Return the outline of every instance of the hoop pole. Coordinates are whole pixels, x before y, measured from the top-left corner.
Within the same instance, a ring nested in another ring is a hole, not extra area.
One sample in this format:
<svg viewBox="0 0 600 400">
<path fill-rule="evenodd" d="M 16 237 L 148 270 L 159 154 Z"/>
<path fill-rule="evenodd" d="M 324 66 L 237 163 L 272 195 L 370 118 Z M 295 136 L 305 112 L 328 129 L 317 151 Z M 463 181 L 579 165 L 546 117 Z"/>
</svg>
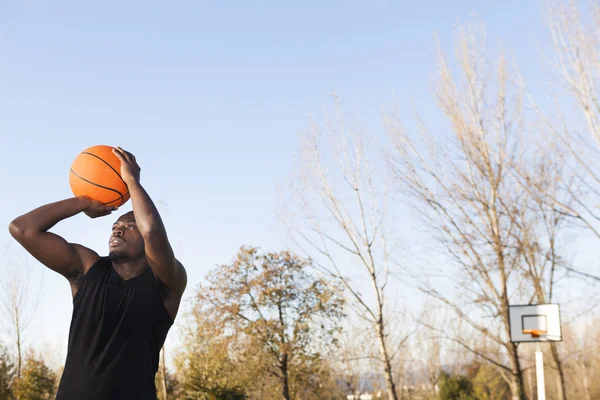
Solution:
<svg viewBox="0 0 600 400">
<path fill-rule="evenodd" d="M 545 389 L 544 367 L 543 360 L 543 354 L 540 347 L 539 343 L 537 343 L 537 347 L 535 355 L 536 359 L 536 366 L 537 386 L 538 400 L 546 400 Z"/>
</svg>

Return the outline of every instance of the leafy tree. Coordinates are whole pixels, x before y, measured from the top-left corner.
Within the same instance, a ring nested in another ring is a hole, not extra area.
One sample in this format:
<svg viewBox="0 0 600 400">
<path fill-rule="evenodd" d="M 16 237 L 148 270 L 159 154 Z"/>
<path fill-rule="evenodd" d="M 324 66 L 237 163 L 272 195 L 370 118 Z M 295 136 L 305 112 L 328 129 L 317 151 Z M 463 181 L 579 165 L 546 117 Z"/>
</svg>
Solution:
<svg viewBox="0 0 600 400">
<path fill-rule="evenodd" d="M 301 382 L 300 371 L 307 366 L 318 362 L 322 351 L 326 351 L 335 345 L 335 333 L 339 331 L 339 323 L 343 315 L 344 299 L 331 287 L 331 283 L 311 276 L 308 272 L 310 262 L 287 251 L 260 254 L 257 248 L 243 246 L 231 264 L 218 267 L 207 276 L 207 286 L 199 285 L 197 297 L 197 312 L 206 316 L 219 331 L 232 334 L 222 344 L 222 358 L 228 357 L 226 351 L 232 340 L 239 338 L 249 341 L 261 356 L 259 363 L 264 370 L 275 378 L 280 387 L 280 394 L 286 400 L 291 400 L 293 392 L 298 392 L 295 382 Z"/>
<path fill-rule="evenodd" d="M 169 369 L 164 366 L 164 361 L 161 355 L 161 364 L 155 377 L 155 384 L 157 391 L 157 400 L 163 400 L 176 399 L 175 395 L 177 392 L 179 383 L 177 379 L 174 375 Z M 166 381 L 166 397 L 165 394 L 165 389 L 164 387 Z M 166 375 L 166 380 L 164 376 L 164 375 Z"/>
<path fill-rule="evenodd" d="M 498 369 L 492 365 L 488 364 L 481 364 L 473 380 L 474 395 L 477 400 L 501 400 L 510 398 L 510 388 L 500 373 L 498 373 Z"/>
<path fill-rule="evenodd" d="M 177 354 L 175 362 L 180 378 L 180 386 L 181 392 L 178 398 L 185 399 L 198 399 L 202 400 L 217 399 L 244 399 L 244 386 L 248 381 L 243 373 L 242 364 L 235 361 L 235 341 L 233 337 L 224 335 L 207 319 L 206 314 L 195 308 L 192 314 L 192 320 L 184 327 L 184 349 Z"/>
<path fill-rule="evenodd" d="M 14 378 L 15 374 L 15 367 L 13 362 L 6 349 L 2 346 L 0 346 L 0 400 L 9 400 L 13 399 L 12 382 Z"/>
<path fill-rule="evenodd" d="M 54 370 L 55 383 L 54 387 L 55 387 L 53 394 L 50 398 L 55 399 L 58 393 L 58 390 L 64 369 L 64 365 L 60 365 Z"/>
<path fill-rule="evenodd" d="M 475 400 L 474 394 L 473 385 L 469 378 L 464 376 L 452 376 L 445 372 L 440 373 L 439 386 L 439 400 Z"/>
<path fill-rule="evenodd" d="M 26 357 L 24 365 L 21 372 L 21 377 L 17 391 L 17 397 L 21 399 L 34 400 L 48 400 L 54 397 L 56 377 L 53 371 L 45 364 L 43 359 L 36 357 L 33 351 L 29 350 Z"/>
</svg>

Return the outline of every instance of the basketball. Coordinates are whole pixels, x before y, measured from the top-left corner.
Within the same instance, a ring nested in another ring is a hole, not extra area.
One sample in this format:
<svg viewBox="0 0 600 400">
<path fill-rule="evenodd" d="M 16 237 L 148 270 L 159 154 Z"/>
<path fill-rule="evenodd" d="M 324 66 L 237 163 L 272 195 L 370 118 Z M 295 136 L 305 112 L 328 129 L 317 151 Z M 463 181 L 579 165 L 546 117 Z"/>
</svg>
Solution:
<svg viewBox="0 0 600 400">
<path fill-rule="evenodd" d="M 119 207 L 129 200 L 129 195 L 127 187 L 121 177 L 121 163 L 117 156 L 112 152 L 114 147 L 103 145 L 97 145 L 86 149 L 77 155 L 71 166 L 70 173 L 70 186 L 73 193 L 76 197 L 85 196 L 109 206 L 114 206 Z"/>
</svg>

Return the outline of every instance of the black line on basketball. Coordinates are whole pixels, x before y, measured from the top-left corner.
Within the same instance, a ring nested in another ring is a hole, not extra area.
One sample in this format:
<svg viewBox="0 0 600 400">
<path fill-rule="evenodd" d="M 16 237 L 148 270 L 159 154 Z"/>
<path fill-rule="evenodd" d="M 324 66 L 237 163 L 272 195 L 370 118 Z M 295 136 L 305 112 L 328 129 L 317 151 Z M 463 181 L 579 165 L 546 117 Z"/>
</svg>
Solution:
<svg viewBox="0 0 600 400">
<path fill-rule="evenodd" d="M 119 194 L 121 200 L 122 200 L 124 195 L 123 195 L 117 190 L 112 188 L 106 187 L 96 183 L 90 181 L 80 176 L 71 169 L 70 170 L 71 174 L 72 173 L 76 176 L 84 181 L 89 183 L 93 185 Z"/>
<path fill-rule="evenodd" d="M 112 203 L 118 200 L 121 200 L 121 204 L 119 206 L 123 204 L 124 204 L 124 197 L 128 195 L 129 193 L 130 192 L 126 192 L 123 196 L 114 200 L 103 203 L 105 205 Z"/>
<path fill-rule="evenodd" d="M 110 169 L 114 171 L 123 183 L 124 184 L 126 185 L 121 176 L 120 173 L 115 170 L 110 164 L 100 157 L 92 153 L 86 152 L 82 152 L 82 154 L 84 154 L 92 156 L 98 159 L 108 166 Z"/>
</svg>

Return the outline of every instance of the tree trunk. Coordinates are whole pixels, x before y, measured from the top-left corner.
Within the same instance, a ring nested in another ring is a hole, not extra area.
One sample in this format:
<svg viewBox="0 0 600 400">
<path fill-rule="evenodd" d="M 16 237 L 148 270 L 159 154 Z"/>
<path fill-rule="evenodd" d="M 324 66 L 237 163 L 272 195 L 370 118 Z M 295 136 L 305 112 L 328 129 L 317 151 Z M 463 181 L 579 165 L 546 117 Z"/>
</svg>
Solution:
<svg viewBox="0 0 600 400">
<path fill-rule="evenodd" d="M 284 400 L 291 400 L 289 387 L 289 383 L 288 360 L 288 355 L 284 353 L 283 358 L 283 359 L 281 363 L 281 369 L 283 382 L 282 387 L 282 393 Z"/>
<path fill-rule="evenodd" d="M 521 369 L 518 354 L 517 343 L 509 342 L 506 346 L 508 353 L 512 377 L 510 386 L 512 398 L 514 400 L 527 400 L 524 383 L 522 370 Z M 502 291 L 503 295 L 501 301 L 501 308 L 505 331 L 507 338 L 510 338 L 510 326 L 508 294 L 505 284 Z M 502 281 L 506 282 L 506 278 Z"/>
<path fill-rule="evenodd" d="M 19 321 L 19 309 L 16 304 L 14 309 L 15 315 L 15 328 L 16 334 L 17 356 L 17 375 L 15 391 L 15 396 L 16 400 L 19 400 L 19 385 L 21 377 L 22 365 L 22 360 L 21 337 L 21 331 Z"/>
<path fill-rule="evenodd" d="M 510 361 L 512 372 L 512 384 L 510 385 L 512 398 L 514 400 L 528 400 L 524 389 L 524 385 L 522 373 L 520 366 L 520 362 L 518 356 L 517 347 L 515 343 L 510 343 L 508 348 Z"/>
<path fill-rule="evenodd" d="M 583 373 L 582 375 L 584 391 L 586 396 L 586 400 L 592 400 L 590 383 L 589 380 L 588 375 L 588 371 L 584 361 L 582 361 L 582 367 Z"/>
<path fill-rule="evenodd" d="M 380 352 L 384 362 L 384 368 L 386 384 L 387 396 L 388 400 L 398 400 L 395 385 L 393 378 L 391 362 L 390 357 L 388 353 L 385 341 L 385 335 L 384 331 L 383 320 L 380 315 L 377 325 L 377 333 L 380 346 Z"/>
<path fill-rule="evenodd" d="M 534 383 L 533 385 L 534 379 L 534 372 L 532 368 L 529 368 L 527 374 L 527 389 L 528 389 L 527 393 L 533 398 L 534 398 Z"/>
<path fill-rule="evenodd" d="M 557 370 L 558 374 L 557 373 L 557 378 L 558 400 L 567 400 L 565 383 L 563 370 L 562 365 L 555 342 L 550 342 L 550 346 L 553 360 L 556 365 Z"/>
<path fill-rule="evenodd" d="M 567 400 L 566 392 L 566 388 L 562 363 L 555 342 L 550 342 L 550 346 L 551 350 L 552 358 L 558 373 L 557 376 L 557 390 L 558 400 Z M 534 284 L 536 295 L 540 303 L 547 303 L 543 288 L 541 284 L 540 279 L 535 279 Z M 550 284 L 550 290 L 552 290 L 553 283 L 551 279 Z M 552 294 L 550 294 L 549 299 L 552 299 Z"/>
</svg>

